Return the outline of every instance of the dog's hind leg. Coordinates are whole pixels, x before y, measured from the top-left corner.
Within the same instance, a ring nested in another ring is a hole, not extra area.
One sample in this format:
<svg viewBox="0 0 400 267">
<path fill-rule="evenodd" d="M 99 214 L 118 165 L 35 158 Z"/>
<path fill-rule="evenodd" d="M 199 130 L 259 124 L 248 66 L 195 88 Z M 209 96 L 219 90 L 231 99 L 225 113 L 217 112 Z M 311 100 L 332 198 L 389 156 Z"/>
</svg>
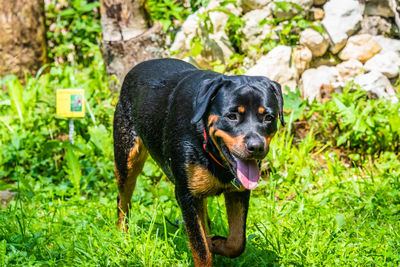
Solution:
<svg viewBox="0 0 400 267">
<path fill-rule="evenodd" d="M 148 154 L 146 149 L 144 146 L 142 141 L 136 132 L 130 115 L 131 113 L 129 106 L 119 102 L 114 117 L 114 147 L 115 169 L 115 173 L 119 192 L 118 197 L 118 228 L 127 231 L 127 220 L 131 204 L 130 202 L 136 183 L 137 176 L 141 173 Z"/>
</svg>

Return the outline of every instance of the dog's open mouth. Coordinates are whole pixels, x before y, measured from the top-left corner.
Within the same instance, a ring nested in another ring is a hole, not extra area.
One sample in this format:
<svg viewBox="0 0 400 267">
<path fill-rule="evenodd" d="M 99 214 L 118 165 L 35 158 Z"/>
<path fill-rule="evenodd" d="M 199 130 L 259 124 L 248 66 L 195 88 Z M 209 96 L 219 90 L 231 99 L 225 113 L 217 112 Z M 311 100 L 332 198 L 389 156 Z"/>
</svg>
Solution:
<svg viewBox="0 0 400 267">
<path fill-rule="evenodd" d="M 253 159 L 244 160 L 234 156 L 223 143 L 221 146 L 223 154 L 229 162 L 231 171 L 245 188 L 250 190 L 255 188 L 257 185 L 260 177 L 260 173 L 258 165 L 257 160 Z"/>
</svg>

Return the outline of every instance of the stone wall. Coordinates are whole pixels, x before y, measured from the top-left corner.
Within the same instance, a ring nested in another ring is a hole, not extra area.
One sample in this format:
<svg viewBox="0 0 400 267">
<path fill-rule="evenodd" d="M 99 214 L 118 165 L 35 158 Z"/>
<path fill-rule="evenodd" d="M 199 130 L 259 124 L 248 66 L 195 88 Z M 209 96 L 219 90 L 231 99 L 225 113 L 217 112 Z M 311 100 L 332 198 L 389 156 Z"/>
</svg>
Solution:
<svg viewBox="0 0 400 267">
<path fill-rule="evenodd" d="M 231 13 L 245 21 L 239 32 L 243 35 L 240 51 L 246 55 L 245 65 L 247 75 L 262 75 L 278 82 L 294 91 L 299 86 L 303 97 L 311 100 L 321 98 L 321 89 L 328 88 L 338 91 L 348 82 L 352 80 L 378 97 L 385 97 L 397 102 L 396 89 L 393 85 L 399 78 L 400 58 L 400 41 L 390 36 L 399 31 L 396 24 L 399 15 L 398 4 L 395 0 L 292 0 L 290 8 L 277 9 L 273 0 L 242 0 L 235 5 L 229 4 L 225 6 L 226 12 L 216 10 L 222 3 L 218 0 L 211 0 L 210 4 L 188 17 L 182 26 L 170 48 L 178 58 L 183 58 L 201 67 L 209 67 L 210 62 L 217 61 L 227 64 L 231 56 L 235 51 L 224 28 Z M 280 42 L 279 34 L 287 23 L 297 23 L 290 18 L 301 15 L 311 21 L 310 26 L 293 32 L 299 39 L 295 45 L 278 45 L 265 54 L 260 54 L 257 48 L 263 44 L 267 38 L 276 42 Z M 203 47 L 201 53 L 189 58 L 193 37 L 201 38 Z M 200 15 L 208 14 L 213 30 L 212 34 L 208 32 Z M 317 31 L 321 24 L 324 31 Z"/>
</svg>

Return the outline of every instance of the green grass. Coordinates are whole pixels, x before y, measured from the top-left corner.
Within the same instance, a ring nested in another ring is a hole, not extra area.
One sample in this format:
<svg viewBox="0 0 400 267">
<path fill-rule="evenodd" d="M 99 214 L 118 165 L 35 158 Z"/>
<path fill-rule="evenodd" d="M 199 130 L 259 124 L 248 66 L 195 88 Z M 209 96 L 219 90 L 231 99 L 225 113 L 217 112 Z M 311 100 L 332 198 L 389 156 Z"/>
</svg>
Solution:
<svg viewBox="0 0 400 267">
<path fill-rule="evenodd" d="M 272 171 L 252 194 L 247 231 L 247 246 L 243 255 L 236 259 L 232 259 L 216 256 L 214 262 L 216 266 L 320 265 L 360 265 L 397 266 L 400 262 L 400 162 L 394 153 L 386 152 L 373 162 L 365 161 L 362 166 L 350 167 L 328 152 L 314 153 L 307 151 L 312 147 L 315 152 L 322 145 L 309 137 L 296 146 L 289 144 L 286 131 L 281 131 L 274 141 L 266 164 L 270 164 Z M 18 198 L 0 211 L 0 240 L 6 241 L 5 265 L 102 265 L 155 266 L 186 266 L 192 263 L 180 211 L 174 198 L 173 187 L 164 177 L 158 182 L 141 175 L 133 198 L 130 233 L 126 234 L 118 231 L 116 225 L 116 186 L 111 182 L 104 195 L 58 197 L 36 184 L 37 190 L 30 194 L 20 190 Z M 209 210 L 214 234 L 227 234 L 227 225 L 222 197 L 209 198 Z M 320 164 L 315 158 L 328 156 L 331 166 Z M 166 219 L 178 223 L 179 229 L 170 224 Z M 150 161 L 147 167 L 153 168 Z M 49 188 L 56 186 L 50 183 Z"/>
</svg>

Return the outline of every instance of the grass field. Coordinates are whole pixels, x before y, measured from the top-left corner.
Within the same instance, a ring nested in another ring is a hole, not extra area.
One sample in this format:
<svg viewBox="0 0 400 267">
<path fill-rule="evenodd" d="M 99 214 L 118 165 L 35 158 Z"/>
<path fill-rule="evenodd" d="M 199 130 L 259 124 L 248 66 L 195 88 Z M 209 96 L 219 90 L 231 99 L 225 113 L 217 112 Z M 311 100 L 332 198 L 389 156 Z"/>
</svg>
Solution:
<svg viewBox="0 0 400 267">
<path fill-rule="evenodd" d="M 355 167 L 339 160 L 335 153 L 318 152 L 322 145 L 309 136 L 295 146 L 287 142 L 287 132 L 282 129 L 273 142 L 272 149 L 264 166 L 271 171 L 252 194 L 247 231 L 247 246 L 243 255 L 233 260 L 216 256 L 214 262 L 216 266 L 327 265 L 353 265 L 398 266 L 400 262 L 400 162 L 396 154 L 386 152 L 372 162 L 367 160 Z M 36 184 L 30 194 L 20 193 L 17 199 L 0 210 L 0 258 L 5 265 L 112 266 L 120 265 L 133 266 L 187 266 L 192 264 L 180 211 L 174 198 L 172 185 L 163 176 L 157 183 L 148 177 L 141 176 L 133 198 L 130 233 L 125 234 L 118 231 L 116 225 L 116 186 L 111 184 L 94 196 L 75 196 L 55 197 L 57 188 L 54 184 Z M 208 206 L 214 234 L 227 235 L 227 225 L 222 197 L 209 198 Z M 329 156 L 324 165 L 318 162 Z M 154 168 L 150 161 L 147 168 Z M 17 182 L 16 187 L 25 187 Z"/>
</svg>

